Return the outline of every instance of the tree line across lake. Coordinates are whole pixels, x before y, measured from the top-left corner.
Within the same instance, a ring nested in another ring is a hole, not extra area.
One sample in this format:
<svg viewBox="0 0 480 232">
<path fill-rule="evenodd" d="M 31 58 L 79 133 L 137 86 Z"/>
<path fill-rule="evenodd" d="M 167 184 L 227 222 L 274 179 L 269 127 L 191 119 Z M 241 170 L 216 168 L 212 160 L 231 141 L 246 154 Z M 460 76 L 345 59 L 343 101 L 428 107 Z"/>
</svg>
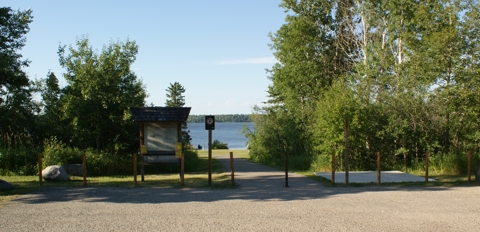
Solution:
<svg viewBox="0 0 480 232">
<path fill-rule="evenodd" d="M 249 114 L 227 114 L 225 115 L 214 115 L 215 117 L 215 122 L 252 122 L 252 120 Z M 205 116 L 208 116 L 206 115 L 189 115 L 187 122 L 188 123 L 200 123 L 205 122 Z"/>
</svg>

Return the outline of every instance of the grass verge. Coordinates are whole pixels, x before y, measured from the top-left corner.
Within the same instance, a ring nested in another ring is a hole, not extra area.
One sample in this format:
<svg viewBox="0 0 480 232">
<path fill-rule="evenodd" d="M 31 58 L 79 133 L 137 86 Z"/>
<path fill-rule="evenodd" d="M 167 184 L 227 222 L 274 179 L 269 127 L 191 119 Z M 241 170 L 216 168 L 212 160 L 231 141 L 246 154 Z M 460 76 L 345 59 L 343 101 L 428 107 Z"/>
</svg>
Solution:
<svg viewBox="0 0 480 232">
<path fill-rule="evenodd" d="M 141 175 L 137 175 L 137 184 L 135 187 L 133 175 L 129 176 L 111 176 L 87 177 L 87 187 L 96 186 L 108 186 L 129 188 L 138 187 L 162 187 L 185 188 L 211 188 L 215 189 L 228 188 L 232 188 L 229 174 L 225 173 L 223 166 L 218 160 L 212 158 L 212 185 L 208 186 L 208 151 L 203 152 L 199 150 L 199 160 L 194 171 L 185 173 L 184 186 L 180 185 L 180 177 L 178 173 L 158 174 L 146 174 L 143 183 L 141 180 Z M 62 182 L 43 181 L 43 185 L 40 186 L 38 176 L 0 176 L 0 179 L 7 181 L 16 187 L 12 190 L 0 191 L 0 204 L 12 200 L 20 195 L 25 194 L 47 187 L 83 187 L 83 178 L 72 176 L 70 181 Z M 247 151 L 225 150 L 214 150 L 213 155 L 229 155 L 229 151 L 234 152 L 235 158 L 239 155 L 243 157 L 248 156 Z"/>
<path fill-rule="evenodd" d="M 212 156 L 229 156 L 230 154 L 230 152 L 232 152 L 234 157 L 237 158 L 241 158 L 248 159 L 249 157 L 248 150 L 237 150 L 219 149 L 215 149 L 217 150 L 212 150 Z M 199 157 L 208 157 L 208 150 L 197 150 Z"/>
<path fill-rule="evenodd" d="M 446 187 L 463 186 L 479 186 L 475 181 L 475 176 L 471 176 L 471 181 L 468 181 L 468 176 L 458 174 L 434 172 L 430 171 L 429 178 L 437 181 L 433 182 L 413 182 L 381 183 L 380 185 L 377 183 L 349 183 L 348 185 L 344 183 L 338 183 L 332 184 L 330 179 L 327 179 L 323 177 L 317 176 L 313 173 L 318 171 L 316 170 L 301 170 L 289 169 L 289 172 L 291 172 L 299 174 L 323 183 L 327 187 L 339 187 L 356 186 L 360 187 L 365 186 L 395 186 L 399 187 L 414 186 L 442 186 Z M 261 163 L 279 170 L 284 170 L 284 166 L 278 165 L 271 163 Z M 409 171 L 409 174 L 420 176 L 425 173 L 422 169 L 417 171 Z"/>
</svg>

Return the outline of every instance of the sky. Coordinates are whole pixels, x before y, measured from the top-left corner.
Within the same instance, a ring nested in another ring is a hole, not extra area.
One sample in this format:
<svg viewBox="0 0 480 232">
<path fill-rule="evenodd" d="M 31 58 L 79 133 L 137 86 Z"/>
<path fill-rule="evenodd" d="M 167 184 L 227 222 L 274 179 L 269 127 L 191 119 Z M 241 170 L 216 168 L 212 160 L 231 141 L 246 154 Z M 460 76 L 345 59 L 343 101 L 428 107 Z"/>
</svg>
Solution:
<svg viewBox="0 0 480 232">
<path fill-rule="evenodd" d="M 178 82 L 185 87 L 185 107 L 192 107 L 191 114 L 197 115 L 240 114 L 250 114 L 254 105 L 261 106 L 267 99 L 267 90 L 271 82 L 266 71 L 272 67 L 276 61 L 269 46 L 271 42 L 268 34 L 276 32 L 284 22 L 286 14 L 279 6 L 281 0 L 244 0 L 240 1 L 214 0 L 203 1 L 197 0 L 170 1 L 158 0 L 130 1 L 119 0 L 85 1 L 70 1 L 2 0 L 3 6 L 18 10 L 32 9 L 34 18 L 30 26 L 30 31 L 26 36 L 26 45 L 18 52 L 31 61 L 30 66 L 24 69 L 32 80 L 44 78 L 50 70 L 58 77 L 62 87 L 66 84 L 62 76 L 65 70 L 59 65 L 57 52 L 60 45 L 74 45 L 78 38 L 87 36 L 92 47 L 100 53 L 103 46 L 118 41 L 135 40 L 140 49 L 136 61 L 131 68 L 142 81 L 149 96 L 146 100 L 147 105 L 164 106 L 166 101 L 166 90 L 171 83 Z"/>
</svg>

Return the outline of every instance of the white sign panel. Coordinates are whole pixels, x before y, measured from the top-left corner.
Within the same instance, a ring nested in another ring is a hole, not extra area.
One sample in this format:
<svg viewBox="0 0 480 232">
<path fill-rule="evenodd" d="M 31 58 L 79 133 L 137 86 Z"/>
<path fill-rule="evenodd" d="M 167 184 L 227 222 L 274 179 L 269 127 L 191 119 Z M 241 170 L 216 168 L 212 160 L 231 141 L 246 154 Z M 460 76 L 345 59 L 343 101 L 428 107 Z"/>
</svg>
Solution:
<svg viewBox="0 0 480 232">
<path fill-rule="evenodd" d="M 177 123 L 147 123 L 144 128 L 145 138 L 145 145 L 148 151 L 175 151 L 175 146 L 178 140 Z"/>
</svg>

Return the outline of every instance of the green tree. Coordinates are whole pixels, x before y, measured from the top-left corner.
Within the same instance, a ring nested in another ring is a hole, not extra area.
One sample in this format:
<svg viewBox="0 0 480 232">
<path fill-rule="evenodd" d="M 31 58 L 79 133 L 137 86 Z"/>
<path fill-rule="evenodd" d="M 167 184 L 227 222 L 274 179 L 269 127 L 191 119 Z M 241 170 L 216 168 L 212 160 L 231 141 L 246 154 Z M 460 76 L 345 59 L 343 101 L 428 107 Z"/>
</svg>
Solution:
<svg viewBox="0 0 480 232">
<path fill-rule="evenodd" d="M 283 153 L 271 141 L 276 141 L 290 152 L 301 154 L 321 162 L 327 161 L 333 151 L 340 153 L 343 149 L 343 121 L 347 118 L 350 122 L 351 167 L 361 169 L 373 169 L 375 151 L 380 151 L 392 168 L 420 162 L 426 151 L 430 151 L 434 160 L 437 156 L 455 160 L 455 165 L 459 166 L 466 148 L 477 149 L 480 140 L 479 125 L 479 77 L 479 2 L 468 0 L 415 1 L 403 0 L 388 1 L 370 0 L 341 0 L 331 1 L 309 0 L 284 0 L 281 5 L 287 11 L 286 22 L 276 33 L 270 35 L 272 40 L 271 47 L 278 61 L 269 72 L 272 83 L 268 90 L 270 97 L 268 107 L 254 110 L 255 132 L 246 132 L 253 156 L 261 160 L 274 160 L 280 158 L 274 154 Z"/>
<path fill-rule="evenodd" d="M 39 125 L 42 129 L 43 133 L 43 137 L 48 138 L 52 137 L 56 137 L 61 140 L 69 142 L 65 135 L 65 131 L 69 131 L 69 124 L 64 120 L 62 99 L 62 91 L 58 83 L 58 79 L 54 73 L 49 71 L 46 78 L 40 80 L 37 84 L 40 90 L 42 98 L 43 110 L 40 116 L 39 115 L 40 120 Z"/>
<path fill-rule="evenodd" d="M 67 84 L 63 91 L 63 110 L 64 116 L 69 122 L 72 129 L 70 137 L 72 145 L 82 148 L 93 147 L 98 150 L 105 149 L 116 152 L 127 149 L 132 150 L 137 140 L 138 127 L 131 118 L 130 107 L 145 105 L 146 94 L 142 83 L 131 69 L 131 66 L 136 59 L 138 51 L 138 46 L 135 41 L 117 42 L 112 42 L 108 45 L 104 46 L 100 54 L 96 53 L 90 45 L 88 38 L 82 37 L 76 41 L 76 47 L 70 46 L 60 46 L 58 50 L 60 65 L 67 70 L 64 74 Z"/>
<path fill-rule="evenodd" d="M 249 133 L 252 152 L 259 156 L 272 157 L 280 161 L 287 152 L 294 166 L 305 168 L 304 162 L 310 162 L 313 155 L 314 147 L 313 135 L 316 119 L 315 114 L 317 102 L 336 79 L 341 78 L 348 69 L 345 53 L 338 52 L 334 35 L 336 25 L 332 14 L 335 7 L 335 1 L 283 0 L 281 6 L 289 13 L 285 19 L 285 23 L 274 33 L 269 35 L 272 41 L 271 47 L 278 62 L 269 71 L 269 78 L 272 82 L 268 89 L 270 106 L 261 109 L 257 109 L 255 114 L 267 114 L 264 116 L 253 116 L 256 127 L 253 135 Z M 269 133 L 262 133 L 265 129 Z M 347 31 L 343 35 L 347 36 Z"/>
<path fill-rule="evenodd" d="M 185 89 L 184 88 L 180 83 L 176 82 L 174 84 L 170 83 L 170 86 L 166 90 L 167 92 L 166 97 L 167 97 L 165 105 L 168 107 L 183 107 L 185 104 L 185 99 L 183 95 L 185 93 Z"/>
<path fill-rule="evenodd" d="M 25 45 L 26 40 L 25 36 L 29 30 L 29 26 L 33 18 L 31 10 L 21 11 L 14 11 L 7 7 L 1 7 L 0 10 L 0 136 L 1 146 L 23 145 L 30 142 L 34 125 L 34 113 L 38 111 L 38 107 L 32 100 L 32 88 L 28 78 L 22 68 L 28 66 L 29 60 L 22 60 L 22 55 L 17 52 Z"/>
<path fill-rule="evenodd" d="M 185 97 L 182 95 L 185 93 L 185 89 L 180 83 L 176 82 L 174 84 L 170 83 L 170 86 L 166 89 L 167 93 L 166 95 L 167 99 L 165 103 L 167 107 L 183 107 L 185 104 Z M 182 145 L 184 150 L 190 149 L 191 145 L 191 137 L 189 134 L 188 125 L 185 121 L 182 125 Z"/>
</svg>

